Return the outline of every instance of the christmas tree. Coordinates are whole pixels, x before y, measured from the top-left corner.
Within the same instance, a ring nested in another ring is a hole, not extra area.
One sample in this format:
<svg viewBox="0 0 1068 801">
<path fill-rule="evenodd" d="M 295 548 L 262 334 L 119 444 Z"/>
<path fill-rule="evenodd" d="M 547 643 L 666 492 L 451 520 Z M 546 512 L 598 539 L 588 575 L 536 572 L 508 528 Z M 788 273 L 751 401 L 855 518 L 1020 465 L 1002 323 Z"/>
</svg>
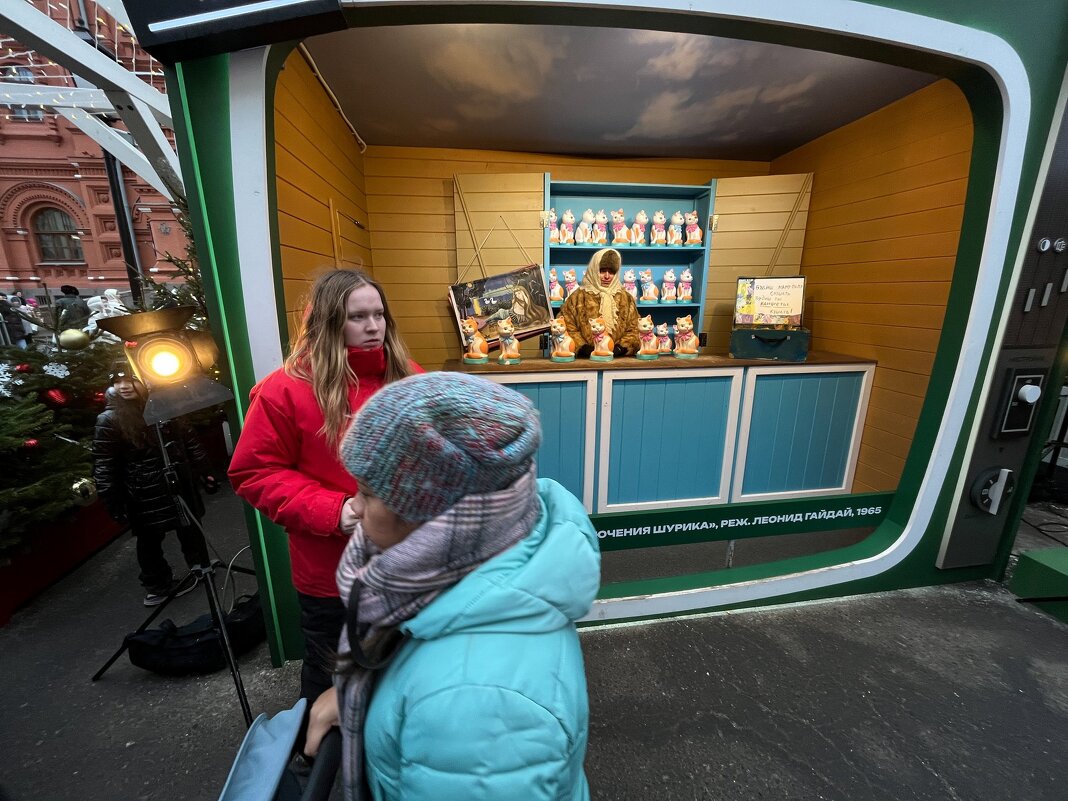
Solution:
<svg viewBox="0 0 1068 801">
<path fill-rule="evenodd" d="M 92 471 L 91 446 L 96 416 L 104 409 L 106 388 L 112 364 L 123 357 L 120 345 L 100 342 L 77 352 L 48 346 L 44 351 L 26 351 L 11 347 L 0 348 L 0 528 L 0 564 L 7 562 L 11 553 L 25 546 L 35 531 L 93 497 L 90 479 Z"/>
</svg>

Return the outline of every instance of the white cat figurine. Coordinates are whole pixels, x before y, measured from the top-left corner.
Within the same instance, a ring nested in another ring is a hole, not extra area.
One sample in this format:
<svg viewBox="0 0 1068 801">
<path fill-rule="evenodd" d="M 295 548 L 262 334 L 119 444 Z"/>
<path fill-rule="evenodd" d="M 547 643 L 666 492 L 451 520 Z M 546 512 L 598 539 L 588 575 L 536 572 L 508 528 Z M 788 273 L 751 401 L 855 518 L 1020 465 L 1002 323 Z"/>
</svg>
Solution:
<svg viewBox="0 0 1068 801">
<path fill-rule="evenodd" d="M 676 277 L 674 270 L 669 268 L 664 274 L 663 278 L 661 295 L 660 300 L 661 303 L 675 303 L 677 298 Z"/>
<path fill-rule="evenodd" d="M 635 220 L 631 227 L 631 235 L 630 239 L 632 245 L 643 246 L 646 244 L 646 227 L 649 222 L 649 217 L 643 208 L 635 216 Z"/>
<path fill-rule="evenodd" d="M 690 268 L 685 268 L 680 275 L 680 281 L 678 289 L 678 303 L 691 303 L 693 299 L 692 284 L 693 277 Z"/>
<path fill-rule="evenodd" d="M 681 211 L 676 210 L 672 216 L 667 231 L 667 240 L 666 244 L 669 246 L 681 246 L 683 243 L 683 229 L 684 217 Z"/>
<path fill-rule="evenodd" d="M 640 346 L 636 357 L 641 360 L 651 360 L 659 358 L 659 345 L 652 318 L 651 316 L 647 315 L 639 319 L 638 326 L 638 330 Z"/>
<path fill-rule="evenodd" d="M 625 291 L 637 302 L 639 294 L 636 282 L 636 275 L 634 269 L 628 269 L 624 271 L 622 283 Z"/>
<path fill-rule="evenodd" d="M 641 290 L 640 301 L 647 303 L 656 303 L 659 299 L 659 292 L 653 280 L 652 269 L 640 271 L 639 275 L 641 283 Z"/>
<path fill-rule="evenodd" d="M 666 322 L 657 326 L 655 330 L 657 337 L 659 356 L 669 356 L 673 354 L 673 346 L 672 339 L 669 332 L 669 326 Z"/>
</svg>

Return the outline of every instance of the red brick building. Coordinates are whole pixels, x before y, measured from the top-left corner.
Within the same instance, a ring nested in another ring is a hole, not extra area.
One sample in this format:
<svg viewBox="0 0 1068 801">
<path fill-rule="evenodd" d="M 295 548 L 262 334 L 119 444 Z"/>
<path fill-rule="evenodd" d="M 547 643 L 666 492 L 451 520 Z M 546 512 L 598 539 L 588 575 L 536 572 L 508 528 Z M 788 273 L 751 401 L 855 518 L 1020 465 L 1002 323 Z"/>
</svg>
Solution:
<svg viewBox="0 0 1068 801">
<path fill-rule="evenodd" d="M 119 229 L 121 199 L 112 198 L 101 147 L 72 123 L 46 106 L 2 102 L 13 97 L 0 90 L 0 291 L 21 291 L 25 297 L 58 296 L 60 284 L 74 284 L 84 296 L 100 294 L 105 288 L 130 289 Z M 90 0 L 34 0 L 33 6 L 89 41 L 91 36 L 124 67 L 160 90 L 165 91 L 162 69 L 112 17 Z M 133 172 L 120 167 L 141 267 L 159 280 L 167 276 L 166 264 L 157 265 L 165 251 L 184 256 L 186 241 L 175 219 L 171 202 Z M 0 32 L 0 83 L 41 86 L 42 102 L 55 96 L 55 87 L 76 88 L 71 72 Z M 123 129 L 115 116 L 112 126 Z"/>
</svg>

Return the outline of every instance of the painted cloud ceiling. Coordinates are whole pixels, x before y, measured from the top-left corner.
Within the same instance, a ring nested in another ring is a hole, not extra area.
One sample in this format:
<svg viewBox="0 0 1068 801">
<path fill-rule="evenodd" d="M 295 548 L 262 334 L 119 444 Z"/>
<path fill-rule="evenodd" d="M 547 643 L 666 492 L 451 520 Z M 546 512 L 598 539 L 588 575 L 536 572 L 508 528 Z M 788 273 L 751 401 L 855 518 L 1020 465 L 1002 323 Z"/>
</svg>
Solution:
<svg viewBox="0 0 1068 801">
<path fill-rule="evenodd" d="M 611 156 L 698 157 L 770 160 L 931 83 L 935 76 L 844 56 L 698 35 L 620 29 L 501 25 L 429 25 L 349 30 L 310 39 L 305 43 L 356 130 L 369 144 L 484 149 Z"/>
</svg>

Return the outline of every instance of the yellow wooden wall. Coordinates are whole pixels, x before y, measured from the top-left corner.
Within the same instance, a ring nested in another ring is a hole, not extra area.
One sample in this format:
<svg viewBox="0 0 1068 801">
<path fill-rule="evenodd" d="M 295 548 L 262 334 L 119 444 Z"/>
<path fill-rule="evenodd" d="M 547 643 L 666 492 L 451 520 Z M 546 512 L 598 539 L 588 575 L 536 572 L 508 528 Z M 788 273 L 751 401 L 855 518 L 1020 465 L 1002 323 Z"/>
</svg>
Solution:
<svg viewBox="0 0 1068 801">
<path fill-rule="evenodd" d="M 478 192 L 478 174 L 508 174 L 504 181 L 517 190 L 501 200 L 514 212 L 528 211 L 535 216 L 543 202 L 538 191 L 530 193 L 530 188 L 541 185 L 542 173 L 550 172 L 554 179 L 577 181 L 700 184 L 719 177 L 767 174 L 768 162 L 690 159 L 601 159 L 511 152 L 369 146 L 364 156 L 372 248 L 376 279 L 383 284 L 399 326 L 417 361 L 431 369 L 460 354 L 456 326 L 446 299 L 448 286 L 456 281 L 458 265 L 453 175 L 463 175 L 465 191 Z M 522 257 L 504 230 L 489 243 L 496 273 L 518 266 Z M 533 231 L 517 232 L 529 252 L 540 262 L 540 234 Z M 478 229 L 493 216 L 493 209 L 481 208 Z M 518 208 L 517 203 L 535 206 L 529 209 Z M 526 180 L 516 176 L 522 173 L 532 174 Z M 470 243 L 464 232 L 462 246 Z M 460 268 L 470 260 L 467 254 Z"/>
<path fill-rule="evenodd" d="M 812 179 L 811 174 L 723 178 L 717 182 L 714 213 L 718 225 L 713 233 L 706 293 L 704 331 L 708 332 L 708 347 L 717 353 L 727 353 L 733 320 L 737 280 L 741 276 L 794 276 L 800 273 Z"/>
<path fill-rule="evenodd" d="M 291 335 L 295 333 L 311 282 L 321 270 L 342 266 L 357 266 L 372 271 L 371 243 L 368 229 L 368 208 L 364 185 L 364 160 L 355 139 L 301 53 L 295 50 L 288 58 L 278 80 L 275 97 L 275 145 L 279 238 L 287 321 Z"/>
<path fill-rule="evenodd" d="M 922 406 L 943 322 L 960 231 L 973 136 L 971 117 L 964 95 L 949 81 L 941 81 L 809 143 L 771 163 L 773 173 L 813 172 L 814 178 L 801 269 L 807 280 L 806 325 L 813 330 L 812 348 L 878 360 L 854 486 L 855 491 L 896 489 Z"/>
</svg>

